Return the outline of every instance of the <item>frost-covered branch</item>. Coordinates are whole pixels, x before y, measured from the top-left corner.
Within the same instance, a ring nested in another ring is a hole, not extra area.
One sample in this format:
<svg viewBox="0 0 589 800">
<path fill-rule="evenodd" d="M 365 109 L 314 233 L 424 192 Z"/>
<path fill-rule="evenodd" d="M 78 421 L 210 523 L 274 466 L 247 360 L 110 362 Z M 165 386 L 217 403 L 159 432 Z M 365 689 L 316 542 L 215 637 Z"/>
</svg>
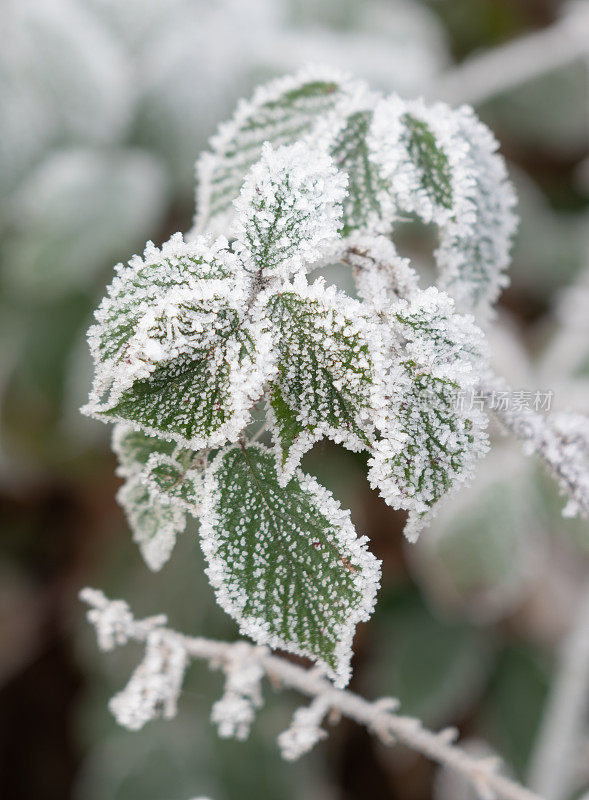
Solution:
<svg viewBox="0 0 589 800">
<path fill-rule="evenodd" d="M 454 103 L 466 102 L 476 105 L 556 69 L 566 66 L 578 58 L 586 58 L 589 54 L 589 4 L 584 0 L 570 3 L 562 18 L 548 28 L 520 37 L 513 41 L 472 57 L 440 76 L 430 89 L 432 96 Z"/>
<path fill-rule="evenodd" d="M 481 393 L 485 398 L 487 404 L 502 424 L 523 443 L 525 452 L 529 454 L 535 453 L 544 463 L 557 482 L 562 493 L 568 497 L 568 501 L 563 511 L 563 516 L 575 516 L 579 514 L 589 519 L 589 419 L 581 414 L 570 412 L 559 412 L 544 416 L 530 408 L 524 407 L 520 409 L 505 408 L 497 398 L 509 391 L 509 387 L 503 379 L 495 377 L 483 381 L 481 385 Z"/>
<path fill-rule="evenodd" d="M 385 744 L 402 743 L 427 757 L 464 775 L 482 797 L 499 797 L 505 800 L 540 800 L 538 795 L 498 773 L 498 759 L 473 757 L 454 744 L 458 732 L 451 728 L 435 733 L 424 728 L 419 720 L 396 713 L 399 702 L 391 698 L 370 701 L 348 690 L 335 689 L 318 668 L 307 669 L 274 655 L 266 648 L 253 646 L 241 641 L 231 643 L 187 636 L 165 627 L 165 618 L 160 616 L 137 621 L 123 601 L 110 601 L 98 590 L 87 588 L 81 592 L 81 599 L 91 607 L 87 617 L 96 627 L 99 645 L 107 651 L 130 640 L 146 642 L 146 657 L 132 677 L 128 687 L 111 701 L 111 709 L 121 724 L 136 729 L 149 719 L 161 714 L 166 717 L 173 715 L 187 659 L 204 660 L 213 668 L 222 669 L 226 676 L 225 695 L 213 707 L 212 719 L 218 726 L 220 736 L 246 737 L 256 709 L 261 703 L 260 681 L 265 675 L 274 686 L 295 690 L 312 699 L 311 706 L 296 710 L 291 727 L 279 736 L 279 742 L 284 758 L 292 760 L 309 751 L 326 733 L 320 726 L 329 711 L 345 716 L 364 726 Z"/>
<path fill-rule="evenodd" d="M 530 772 L 530 783 L 549 800 L 565 800 L 574 789 L 575 763 L 578 752 L 583 749 L 583 738 L 588 724 L 589 704 L 589 584 L 580 601 L 574 622 L 562 645 L 559 670 L 546 707 Z"/>
</svg>

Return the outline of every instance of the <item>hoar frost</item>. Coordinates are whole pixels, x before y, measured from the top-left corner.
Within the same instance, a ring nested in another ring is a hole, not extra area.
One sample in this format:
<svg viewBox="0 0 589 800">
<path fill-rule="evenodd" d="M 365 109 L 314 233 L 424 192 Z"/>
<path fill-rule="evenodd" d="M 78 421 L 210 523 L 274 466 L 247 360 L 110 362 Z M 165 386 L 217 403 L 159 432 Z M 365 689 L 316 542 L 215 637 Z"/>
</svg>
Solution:
<svg viewBox="0 0 589 800">
<path fill-rule="evenodd" d="M 125 482 L 118 495 L 145 560 L 152 569 L 162 568 L 189 516 L 198 518 L 206 571 L 220 605 L 235 619 L 241 632 L 258 642 L 313 658 L 338 686 L 350 679 L 354 627 L 374 610 L 381 566 L 334 497 L 301 469 L 302 455 L 323 437 L 368 455 L 368 480 L 392 507 L 409 512 L 405 534 L 413 540 L 443 499 L 469 480 L 487 445 L 485 414 L 459 404 L 488 368 L 484 337 L 474 319 L 485 319 L 502 285 L 514 226 L 513 195 L 495 140 L 470 109 L 386 97 L 328 69 L 315 68 L 265 86 L 222 127 L 198 165 L 198 207 L 195 229 L 185 238 L 180 234 L 119 266 L 88 334 L 96 375 L 85 413 L 115 424 L 113 444 Z M 137 728 L 157 713 L 172 713 L 183 664 L 154 633 L 143 664 L 112 708 L 124 724 Z M 398 255 L 394 243 L 398 221 L 410 217 L 439 226 L 438 286 L 422 289 L 410 261 Z M 226 694 L 212 712 L 222 734 L 245 736 L 259 698 L 254 668 L 247 686 L 229 671 Z M 313 706 L 296 717 L 281 743 L 287 757 L 295 757 L 321 738 L 321 710 Z M 357 298 L 307 274 L 316 267 L 338 260 L 354 271 Z M 266 441 L 252 442 L 252 424 L 264 412 L 267 420 L 256 433 Z M 102 637 L 116 636 L 114 624 Z"/>
</svg>

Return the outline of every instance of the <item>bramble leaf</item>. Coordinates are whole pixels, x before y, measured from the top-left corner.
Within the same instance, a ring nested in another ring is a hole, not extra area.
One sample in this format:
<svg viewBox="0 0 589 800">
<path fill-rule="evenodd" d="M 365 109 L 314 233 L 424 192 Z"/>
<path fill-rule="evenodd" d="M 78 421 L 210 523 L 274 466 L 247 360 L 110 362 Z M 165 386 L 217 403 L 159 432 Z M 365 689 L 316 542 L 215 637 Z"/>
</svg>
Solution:
<svg viewBox="0 0 589 800">
<path fill-rule="evenodd" d="M 516 226 L 516 218 L 512 211 L 515 199 L 502 158 L 496 154 L 497 143 L 488 128 L 478 120 L 472 109 L 464 106 L 455 111 L 441 102 L 429 107 L 421 101 L 407 102 L 393 95 L 377 104 L 368 139 L 372 160 L 379 168 L 384 187 L 378 196 L 382 215 L 391 224 L 400 213 L 414 214 L 428 224 L 433 222 L 440 227 L 440 246 L 435 254 L 440 274 L 439 285 L 454 296 L 458 310 L 475 312 L 484 318 L 506 282 L 503 272 L 508 263 L 511 242 Z"/>
<path fill-rule="evenodd" d="M 90 400 L 84 411 L 105 421 L 125 421 L 149 434 L 171 439 L 190 449 L 221 445 L 238 434 L 248 423 L 250 405 L 261 396 L 264 383 L 274 374 L 268 321 L 254 309 L 249 309 L 246 276 L 237 257 L 226 249 L 222 240 L 212 244 L 202 237 L 197 242 L 184 245 L 180 239 L 175 239 L 160 252 L 151 247 L 145 262 L 136 258 L 127 269 L 121 269 L 97 314 L 99 324 L 91 329 L 89 336 L 97 367 L 97 374 Z"/>
<path fill-rule="evenodd" d="M 353 95 L 359 84 L 327 68 L 304 69 L 294 76 L 274 81 L 257 89 L 251 101 L 241 101 L 231 121 L 220 127 L 218 134 L 211 141 L 211 152 L 204 153 L 197 163 L 197 214 L 194 229 L 199 233 L 205 230 L 228 233 L 233 215 L 232 203 L 238 195 L 247 171 L 260 157 L 264 143 L 269 142 L 275 147 L 296 142 L 310 132 L 323 114 L 332 110 L 342 98 Z"/>
<path fill-rule="evenodd" d="M 264 144 L 260 161 L 253 166 L 246 177 L 240 196 L 235 202 L 237 214 L 234 246 L 240 253 L 251 270 L 256 271 L 261 278 L 286 277 L 313 264 L 326 255 L 338 240 L 346 181 L 345 175 L 336 171 L 332 159 L 324 153 L 310 148 L 301 141 L 293 145 L 273 150 L 269 143 Z"/>
<path fill-rule="evenodd" d="M 376 445 L 369 464 L 369 480 L 391 507 L 410 511 L 404 534 L 413 541 L 443 496 L 471 478 L 475 461 L 487 451 L 486 418 L 473 401 L 472 391 L 480 373 L 472 369 L 475 364 L 479 367 L 485 363 L 482 333 L 469 318 L 454 314 L 451 298 L 432 287 L 415 295 L 411 301 L 399 300 L 394 312 L 398 342 L 395 347 L 397 359 L 384 379 L 383 391 L 388 403 L 377 423 L 384 436 Z"/>
<path fill-rule="evenodd" d="M 146 465 L 151 455 L 157 452 L 162 454 L 171 455 L 176 446 L 174 442 L 147 435 L 140 431 L 134 430 L 131 426 L 124 423 L 118 423 L 113 427 L 112 450 L 117 456 L 120 463 L 116 473 L 122 477 L 139 474 Z"/>
<path fill-rule="evenodd" d="M 202 465 L 197 455 L 190 451 L 185 450 L 184 457 L 185 464 L 181 463 L 182 453 L 177 454 L 173 457 L 162 453 L 155 453 L 151 455 L 142 474 L 142 479 L 155 497 L 162 503 L 171 503 L 187 511 L 193 515 L 197 515 L 202 498 Z"/>
<path fill-rule="evenodd" d="M 185 513 L 177 505 L 162 501 L 151 493 L 139 474 L 128 478 L 117 494 L 117 499 L 124 510 L 133 533 L 133 539 L 139 546 L 142 556 L 151 570 L 158 571 L 169 558 L 178 534 L 184 530 L 186 522 Z"/>
<path fill-rule="evenodd" d="M 321 278 L 309 286 L 304 276 L 299 273 L 292 284 L 284 284 L 279 292 L 269 295 L 267 308 L 276 339 L 279 397 L 274 397 L 275 428 L 274 433 L 275 444 L 282 454 L 281 464 L 284 471 L 281 480 L 286 481 L 306 450 L 325 436 L 356 450 L 362 449 L 369 440 L 371 411 L 375 381 L 371 336 L 376 335 L 375 326 L 371 326 L 361 305 L 333 287 L 327 287 Z M 292 422 L 293 415 L 301 427 L 298 433 Z"/>
<path fill-rule="evenodd" d="M 380 576 L 379 563 L 367 549 L 365 537 L 357 538 L 348 511 L 343 511 L 328 491 L 298 470 L 284 489 L 279 485 L 272 451 L 260 445 L 230 447 L 220 452 L 206 473 L 201 530 L 202 548 L 209 564 L 207 572 L 219 603 L 237 622 L 241 632 L 259 643 L 281 648 L 318 660 L 339 687 L 346 684 L 350 674 L 351 646 L 356 624 L 367 619 L 373 609 Z"/>
</svg>

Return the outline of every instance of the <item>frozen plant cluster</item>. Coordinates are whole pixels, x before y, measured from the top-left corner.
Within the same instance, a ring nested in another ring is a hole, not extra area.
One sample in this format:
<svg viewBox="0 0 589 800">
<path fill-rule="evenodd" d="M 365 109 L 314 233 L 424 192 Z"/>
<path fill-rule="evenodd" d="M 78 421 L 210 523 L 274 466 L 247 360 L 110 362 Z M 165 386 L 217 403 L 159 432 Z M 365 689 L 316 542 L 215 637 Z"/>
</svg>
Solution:
<svg viewBox="0 0 589 800">
<path fill-rule="evenodd" d="M 346 685 L 351 675 L 352 644 L 357 623 L 371 617 L 380 581 L 380 564 L 331 492 L 301 470 L 303 454 L 324 437 L 368 456 L 368 480 L 390 506 L 407 512 L 406 537 L 413 542 L 447 497 L 469 482 L 488 447 L 487 414 L 458 400 L 492 380 L 483 326 L 503 284 L 514 226 L 514 194 L 492 133 L 467 109 L 386 97 L 331 69 L 313 68 L 261 87 L 220 130 L 198 163 L 197 211 L 194 229 L 119 266 L 88 335 L 96 376 L 84 413 L 114 425 L 113 445 L 125 483 L 118 495 L 148 566 L 158 570 L 168 558 L 189 514 L 197 519 L 206 572 L 220 606 L 237 621 L 240 632 L 257 643 L 310 657 L 338 688 Z M 156 633 L 148 635 L 146 656 L 126 690 L 113 701 L 113 711 L 126 726 L 137 727 L 157 712 L 172 715 L 185 664 L 180 652 Z M 544 457 L 571 499 L 566 510 L 586 512 L 585 421 L 566 417 L 547 422 L 537 415 L 524 424 L 514 418 L 503 421 Z M 243 655 L 235 668 L 226 661 L 227 690 L 212 712 L 221 734 L 245 737 L 259 701 L 259 669 Z M 408 218 L 438 227 L 437 285 L 422 288 L 413 265 L 398 254 L 394 243 L 400 220 Z M 322 708 L 314 706 L 299 714 L 280 742 L 286 757 L 297 757 L 321 737 Z M 356 282 L 356 297 L 310 274 L 314 269 L 336 261 L 350 269 Z"/>
</svg>

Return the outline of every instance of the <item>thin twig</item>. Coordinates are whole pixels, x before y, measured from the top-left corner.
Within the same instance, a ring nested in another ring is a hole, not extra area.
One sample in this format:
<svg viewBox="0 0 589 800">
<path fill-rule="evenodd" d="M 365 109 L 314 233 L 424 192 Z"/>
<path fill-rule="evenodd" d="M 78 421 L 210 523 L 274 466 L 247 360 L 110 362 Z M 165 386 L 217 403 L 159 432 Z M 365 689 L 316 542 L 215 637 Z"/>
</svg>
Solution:
<svg viewBox="0 0 589 800">
<path fill-rule="evenodd" d="M 161 627 L 162 618 L 135 620 L 123 601 L 109 601 L 100 591 L 85 588 L 80 596 L 91 607 L 90 618 L 100 629 L 100 614 L 107 616 L 110 624 L 114 619 L 114 638 L 107 643 L 109 648 L 130 639 L 145 642 L 156 625 L 161 642 L 167 638 L 172 648 L 182 647 L 191 659 L 207 661 L 212 667 L 227 664 L 239 647 L 240 657 L 246 648 L 273 686 L 293 689 L 310 698 L 321 698 L 327 708 L 351 719 L 364 726 L 384 744 L 402 743 L 427 757 L 464 775 L 480 793 L 488 796 L 492 793 L 505 800 L 541 800 L 540 796 L 518 784 L 514 781 L 497 773 L 498 761 L 494 758 L 475 758 L 451 742 L 457 737 L 455 729 L 446 729 L 436 733 L 425 729 L 419 720 L 393 713 L 399 702 L 391 698 L 370 701 L 349 690 L 336 689 L 316 668 L 307 669 L 270 653 L 267 648 L 256 647 L 241 641 L 233 643 L 186 636 L 168 628 Z"/>
<path fill-rule="evenodd" d="M 571 4 L 563 17 L 549 27 L 530 34 L 473 57 L 442 74 L 428 89 L 427 94 L 454 104 L 464 102 L 476 105 L 556 69 L 563 67 L 589 54 L 589 3 L 583 1 Z"/>
<path fill-rule="evenodd" d="M 562 646 L 558 672 L 548 700 L 533 756 L 529 782 L 549 800 L 565 800 L 574 789 L 575 763 L 577 753 L 582 750 L 583 738 L 586 728 L 586 720 L 589 709 L 589 584 L 581 599 L 573 625 Z"/>
</svg>

